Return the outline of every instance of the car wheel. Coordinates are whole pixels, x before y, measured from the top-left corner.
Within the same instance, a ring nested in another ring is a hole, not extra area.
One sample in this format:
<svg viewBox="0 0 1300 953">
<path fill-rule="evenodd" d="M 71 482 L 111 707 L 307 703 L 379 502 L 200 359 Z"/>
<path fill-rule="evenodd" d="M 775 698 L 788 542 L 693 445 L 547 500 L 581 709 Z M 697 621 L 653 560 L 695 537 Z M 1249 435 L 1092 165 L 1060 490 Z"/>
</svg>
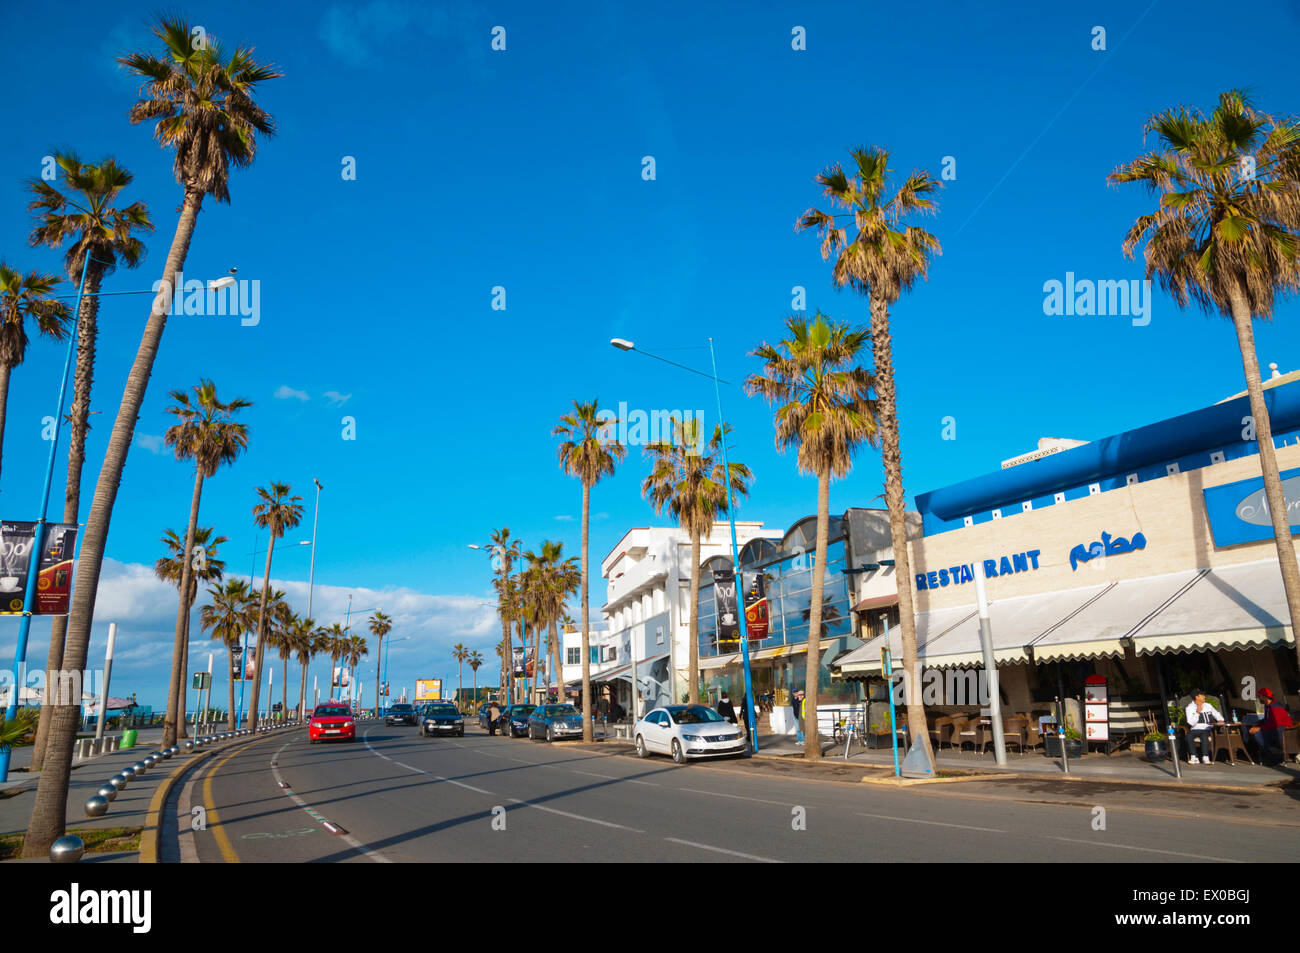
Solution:
<svg viewBox="0 0 1300 953">
<path fill-rule="evenodd" d="M 685 755 L 680 743 L 677 739 L 673 739 L 671 747 L 672 759 L 676 764 L 684 764 L 686 760 Z"/>
<path fill-rule="evenodd" d="M 639 758 L 647 758 L 649 753 L 646 747 L 642 736 L 638 734 L 635 740 L 635 747 L 636 753 Z"/>
</svg>

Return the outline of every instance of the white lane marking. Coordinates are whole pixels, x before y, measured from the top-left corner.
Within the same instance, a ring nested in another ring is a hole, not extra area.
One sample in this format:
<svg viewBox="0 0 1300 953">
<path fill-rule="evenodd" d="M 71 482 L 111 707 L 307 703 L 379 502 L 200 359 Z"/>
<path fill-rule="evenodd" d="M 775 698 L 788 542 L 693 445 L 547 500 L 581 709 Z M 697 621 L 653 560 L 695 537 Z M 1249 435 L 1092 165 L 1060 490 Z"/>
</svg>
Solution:
<svg viewBox="0 0 1300 953">
<path fill-rule="evenodd" d="M 1005 830 L 951 823 L 931 821 L 911 818 L 856 812 L 858 816 L 895 821 L 956 828 L 975 831 L 999 833 L 1007 833 Z"/>
<path fill-rule="evenodd" d="M 1067 838 L 1048 835 L 1041 835 L 1049 839 L 1073 843 L 1152 853 L 1207 860 L 1224 863 L 1243 863 L 1240 861 L 1218 857 L 1188 853 L 1151 848 L 1126 845 L 1091 840 Z"/>
<path fill-rule="evenodd" d="M 291 790 L 283 786 L 283 779 L 279 771 L 277 763 L 280 755 L 292 742 L 286 742 L 276 753 L 272 760 L 272 771 L 276 781 L 286 795 L 301 808 L 306 809 L 310 806 L 300 797 Z M 369 848 L 350 834 L 337 834 L 341 839 L 374 862 L 379 863 L 393 863 L 390 859 Z"/>
<path fill-rule="evenodd" d="M 675 843 L 693 847 L 700 849 L 742 858 L 749 860 L 766 863 L 783 863 L 782 861 L 727 849 L 672 837 L 665 837 L 664 840 Z"/>
<path fill-rule="evenodd" d="M 689 788 L 678 788 L 677 790 L 731 799 L 736 799 L 750 801 L 760 803 L 784 806 L 789 807 L 789 802 L 757 798 Z"/>
<path fill-rule="evenodd" d="M 612 776 L 570 769 L 570 772 L 574 774 L 611 780 L 624 780 L 624 779 Z"/>
<path fill-rule="evenodd" d="M 640 834 L 647 833 L 643 830 L 637 829 L 619 824 L 559 810 L 535 803 L 514 798 L 508 798 L 510 802 L 538 809 L 550 813 L 602 826 L 619 829 Z"/>
</svg>

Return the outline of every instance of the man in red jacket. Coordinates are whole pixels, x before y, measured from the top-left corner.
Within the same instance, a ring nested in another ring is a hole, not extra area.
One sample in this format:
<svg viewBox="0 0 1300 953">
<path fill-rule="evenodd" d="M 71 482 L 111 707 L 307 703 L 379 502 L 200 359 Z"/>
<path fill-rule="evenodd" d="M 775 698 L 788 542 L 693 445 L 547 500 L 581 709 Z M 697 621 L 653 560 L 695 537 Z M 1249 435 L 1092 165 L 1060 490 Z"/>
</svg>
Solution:
<svg viewBox="0 0 1300 953">
<path fill-rule="evenodd" d="M 1264 688 L 1259 691 L 1259 697 L 1266 707 L 1263 719 L 1249 728 L 1249 733 L 1254 736 L 1261 749 L 1263 763 L 1268 766 L 1276 766 L 1284 760 L 1281 738 L 1281 729 L 1292 727 L 1294 723 L 1289 713 L 1281 704 L 1277 703 L 1271 690 Z"/>
</svg>

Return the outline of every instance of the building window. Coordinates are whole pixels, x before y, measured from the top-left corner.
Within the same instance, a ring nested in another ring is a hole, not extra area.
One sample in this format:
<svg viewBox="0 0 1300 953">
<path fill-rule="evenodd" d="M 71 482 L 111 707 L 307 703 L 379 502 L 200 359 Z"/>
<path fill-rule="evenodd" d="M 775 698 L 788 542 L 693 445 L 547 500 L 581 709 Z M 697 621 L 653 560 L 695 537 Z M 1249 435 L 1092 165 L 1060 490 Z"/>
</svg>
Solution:
<svg viewBox="0 0 1300 953">
<path fill-rule="evenodd" d="M 566 664 L 573 665 L 581 664 L 581 651 L 580 647 L 570 647 L 566 649 Z"/>
<path fill-rule="evenodd" d="M 662 645 L 664 642 L 664 632 L 662 626 L 657 626 L 655 631 L 656 633 L 656 644 Z"/>
<path fill-rule="evenodd" d="M 590 664 L 599 664 L 599 646 L 590 646 Z"/>
</svg>

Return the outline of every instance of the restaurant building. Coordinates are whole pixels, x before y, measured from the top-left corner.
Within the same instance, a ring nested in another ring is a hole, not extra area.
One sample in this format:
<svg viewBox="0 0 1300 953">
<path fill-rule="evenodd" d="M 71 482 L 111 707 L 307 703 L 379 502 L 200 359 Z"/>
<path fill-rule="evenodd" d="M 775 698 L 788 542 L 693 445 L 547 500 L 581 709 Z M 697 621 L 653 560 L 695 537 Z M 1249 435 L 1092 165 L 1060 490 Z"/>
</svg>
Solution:
<svg viewBox="0 0 1300 953">
<path fill-rule="evenodd" d="M 909 544 L 919 657 L 924 670 L 975 670 L 983 666 L 973 573 L 977 562 L 985 568 L 993 645 L 1003 704 L 1014 712 L 1040 712 L 1058 696 L 1076 698 L 1103 677 L 1112 702 L 1145 716 L 1135 724 L 1167 724 L 1166 705 L 1198 686 L 1219 697 L 1228 710 L 1256 711 L 1255 690 L 1270 687 L 1289 709 L 1300 705 L 1300 671 L 1266 503 L 1248 399 L 1242 394 L 1208 407 L 1091 442 L 1045 440 L 1038 451 L 1006 462 L 998 471 L 915 497 L 923 532 Z M 1293 532 L 1300 521 L 1300 373 L 1275 374 L 1264 389 Z M 879 676 L 885 640 L 901 662 L 897 629 L 838 659 L 837 671 L 847 679 Z"/>
</svg>

